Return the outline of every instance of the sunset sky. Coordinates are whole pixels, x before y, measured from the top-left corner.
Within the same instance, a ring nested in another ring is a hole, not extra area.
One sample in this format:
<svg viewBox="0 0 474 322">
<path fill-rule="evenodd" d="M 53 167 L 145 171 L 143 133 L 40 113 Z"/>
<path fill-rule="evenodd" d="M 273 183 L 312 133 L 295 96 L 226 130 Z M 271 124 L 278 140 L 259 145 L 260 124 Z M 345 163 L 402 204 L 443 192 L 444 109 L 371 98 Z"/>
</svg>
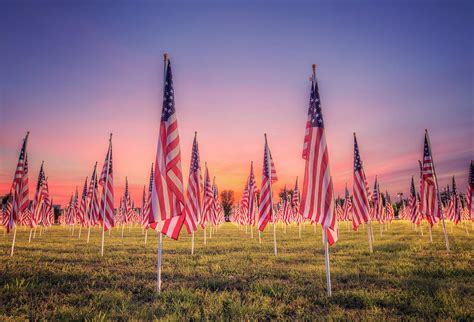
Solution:
<svg viewBox="0 0 474 322">
<path fill-rule="evenodd" d="M 220 189 L 232 189 L 240 196 L 253 159 L 258 185 L 261 179 L 264 137 L 266 131 L 279 179 L 273 190 L 294 185 L 295 176 L 304 177 L 304 162 L 301 157 L 310 86 L 311 64 L 316 63 L 328 144 L 331 169 L 337 194 L 342 194 L 346 182 L 352 189 L 353 132 L 357 132 L 361 155 L 371 187 L 376 174 L 382 190 L 388 190 L 394 199 L 398 191 L 408 192 L 411 174 L 418 176 L 417 160 L 421 159 L 424 128 L 429 129 L 435 163 L 441 185 L 446 185 L 455 174 L 460 191 L 465 191 L 469 162 L 474 158 L 473 1 L 403 1 L 398 4 L 387 1 L 289 1 L 165 1 L 99 1 L 10 1 L 0 3 L 0 196 L 8 192 L 14 173 L 22 138 L 29 129 L 30 195 L 32 199 L 40 165 L 43 159 L 54 202 L 64 205 L 76 186 L 81 190 L 86 176 L 90 176 L 95 162 L 101 167 L 105 157 L 109 133 L 113 132 L 115 199 L 117 205 L 127 176 L 136 205 L 140 205 L 143 185 L 148 183 L 150 167 L 155 158 L 162 97 L 163 71 L 163 53 L 168 52 L 172 61 L 185 185 L 187 181 L 193 135 L 197 130 L 202 164 L 206 161 Z"/>
</svg>

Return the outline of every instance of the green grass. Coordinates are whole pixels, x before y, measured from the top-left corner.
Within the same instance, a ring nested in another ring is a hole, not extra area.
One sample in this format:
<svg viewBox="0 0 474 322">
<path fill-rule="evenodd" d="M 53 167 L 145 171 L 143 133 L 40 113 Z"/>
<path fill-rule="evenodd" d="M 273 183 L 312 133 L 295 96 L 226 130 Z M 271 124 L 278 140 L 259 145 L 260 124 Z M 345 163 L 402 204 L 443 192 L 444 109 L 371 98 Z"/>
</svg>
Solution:
<svg viewBox="0 0 474 322">
<path fill-rule="evenodd" d="M 449 254 L 445 250 L 441 226 L 433 229 L 433 243 L 429 242 L 427 226 L 423 237 L 407 223 L 393 222 L 380 238 L 378 223 L 374 225 L 375 241 L 373 254 L 368 253 L 367 232 L 362 229 L 356 233 L 348 231 L 344 222 L 341 226 L 340 241 L 330 249 L 333 296 L 327 298 L 321 227 L 315 233 L 310 225 L 303 228 L 301 241 L 295 225 L 284 233 L 281 226 L 277 227 L 278 257 L 274 257 L 270 225 L 259 246 L 256 230 L 253 238 L 231 223 L 224 224 L 204 247 L 202 243 L 202 230 L 197 231 L 195 256 L 190 256 L 190 239 L 184 228 L 179 242 L 164 238 L 163 255 L 163 290 L 161 294 L 156 293 L 156 255 L 157 235 L 150 231 L 148 248 L 144 248 L 144 238 L 140 228 L 125 229 L 125 236 L 122 241 L 120 229 L 114 229 L 110 237 L 106 235 L 105 257 L 100 258 L 100 231 L 96 228 L 92 230 L 90 244 L 86 244 L 86 231 L 78 238 L 76 229 L 74 238 L 67 227 L 52 227 L 28 244 L 28 231 L 19 228 L 14 258 L 9 256 L 12 234 L 0 238 L 0 320 L 12 319 L 101 320 L 124 318 L 143 319 L 320 319 L 324 318 L 381 320 L 402 318 L 417 319 L 474 319 L 474 275 L 473 230 L 468 237 L 462 227 L 448 228 L 451 250 Z"/>
</svg>

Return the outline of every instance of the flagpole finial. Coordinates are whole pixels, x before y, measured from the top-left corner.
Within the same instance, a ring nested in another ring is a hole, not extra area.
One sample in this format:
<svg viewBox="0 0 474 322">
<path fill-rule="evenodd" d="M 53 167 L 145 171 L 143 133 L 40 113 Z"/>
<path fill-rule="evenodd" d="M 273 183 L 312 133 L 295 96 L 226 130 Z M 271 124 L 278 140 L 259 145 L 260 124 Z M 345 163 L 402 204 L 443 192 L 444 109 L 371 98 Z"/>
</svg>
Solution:
<svg viewBox="0 0 474 322">
<path fill-rule="evenodd" d="M 314 73 L 316 70 L 316 64 L 312 64 L 312 69 Z"/>
<path fill-rule="evenodd" d="M 164 61 L 166 62 L 167 61 L 169 56 L 168 57 L 168 53 L 164 53 Z"/>
<path fill-rule="evenodd" d="M 112 133 L 110 133 L 109 141 L 113 140 L 112 139 Z"/>
</svg>

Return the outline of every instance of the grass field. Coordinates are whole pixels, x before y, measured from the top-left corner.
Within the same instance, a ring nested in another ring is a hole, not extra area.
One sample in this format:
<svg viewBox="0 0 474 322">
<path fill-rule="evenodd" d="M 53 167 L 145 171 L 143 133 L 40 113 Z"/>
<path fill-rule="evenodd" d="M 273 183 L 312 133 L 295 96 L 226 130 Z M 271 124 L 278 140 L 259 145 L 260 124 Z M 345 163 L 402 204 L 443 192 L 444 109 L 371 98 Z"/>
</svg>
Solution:
<svg viewBox="0 0 474 322">
<path fill-rule="evenodd" d="M 122 240 L 120 229 L 113 230 L 110 237 L 106 236 L 106 249 L 104 258 L 99 257 L 100 233 L 96 227 L 92 232 L 90 244 L 86 244 L 86 231 L 79 240 L 76 232 L 73 238 L 68 227 L 52 227 L 28 244 L 28 230 L 18 229 L 15 256 L 9 257 L 12 234 L 0 238 L 0 320 L 13 319 L 83 319 L 96 320 L 126 318 L 143 319 L 313 319 L 329 318 L 385 320 L 391 318 L 474 320 L 474 273 L 473 230 L 468 237 L 462 227 L 448 228 L 452 252 L 448 254 L 445 249 L 441 226 L 433 230 L 434 243 L 430 244 L 426 225 L 424 237 L 412 229 L 409 223 L 395 222 L 380 236 L 378 224 L 374 224 L 375 239 L 373 255 L 368 252 L 367 233 L 362 229 L 356 233 L 348 231 L 344 222 L 341 226 L 340 241 L 330 249 L 333 297 L 327 298 L 324 263 L 324 256 L 320 226 L 315 233 L 310 225 L 303 228 L 301 241 L 295 225 L 285 233 L 280 225 L 277 229 L 279 257 L 274 257 L 270 228 L 264 233 L 261 246 L 254 231 L 254 239 L 233 224 L 226 223 L 203 245 L 202 230 L 196 233 L 196 254 L 190 256 L 190 238 L 183 229 L 179 242 L 164 239 L 163 254 L 163 293 L 156 293 L 156 254 L 157 236 L 150 233 L 147 248 L 140 228 L 125 229 L 125 236 Z"/>
</svg>

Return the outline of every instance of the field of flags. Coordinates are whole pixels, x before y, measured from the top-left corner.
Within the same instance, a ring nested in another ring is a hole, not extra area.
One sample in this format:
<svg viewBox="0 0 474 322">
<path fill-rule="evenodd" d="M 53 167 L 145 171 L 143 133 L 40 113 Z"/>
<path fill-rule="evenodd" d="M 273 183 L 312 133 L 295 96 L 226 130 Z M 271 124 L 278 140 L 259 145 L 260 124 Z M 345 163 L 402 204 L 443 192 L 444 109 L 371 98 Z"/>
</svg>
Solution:
<svg viewBox="0 0 474 322">
<path fill-rule="evenodd" d="M 40 242 L 36 235 L 46 234 L 53 225 L 62 227 L 74 236 L 82 237 L 86 244 L 91 243 L 91 235 L 100 231 L 100 244 L 95 245 L 101 256 L 106 257 L 111 230 L 123 236 L 139 226 L 145 246 L 152 236 L 158 239 L 156 258 L 156 291 L 162 292 L 162 266 L 166 264 L 167 254 L 163 250 L 163 235 L 170 238 L 164 241 L 171 243 L 185 234 L 190 235 L 189 256 L 196 254 L 195 233 L 201 229 L 203 244 L 217 232 L 227 220 L 253 236 L 256 243 L 261 244 L 263 231 L 270 231 L 274 256 L 280 257 L 277 227 L 296 229 L 298 238 L 302 239 L 302 230 L 310 225 L 321 228 L 324 252 L 326 287 L 327 295 L 332 296 L 331 282 L 330 247 L 341 239 L 341 230 L 346 229 L 365 234 L 365 244 L 357 245 L 372 253 L 377 252 L 377 239 L 382 239 L 391 222 L 402 220 L 410 223 L 409 227 L 423 235 L 427 232 L 431 243 L 434 239 L 433 226 L 442 230 L 446 252 L 450 252 L 450 230 L 455 226 L 462 227 L 466 235 L 474 234 L 474 207 L 472 202 L 474 186 L 474 160 L 465 167 L 470 169 L 468 178 L 452 178 L 452 184 L 446 187 L 439 186 L 428 130 L 420 134 L 421 162 L 413 160 L 414 169 L 419 169 L 419 175 L 406 179 L 410 192 L 407 200 L 402 199 L 397 205 L 392 201 L 394 197 L 376 177 L 373 183 L 369 182 L 364 170 L 371 166 L 364 162 L 358 146 L 365 143 L 354 135 L 353 181 L 347 184 L 343 198 L 335 197 L 330 166 L 330 150 L 327 143 L 315 65 L 313 65 L 308 109 L 301 108 L 301 113 L 306 113 L 307 118 L 302 139 L 302 157 L 305 161 L 304 177 L 287 183 L 282 192 L 273 191 L 273 184 L 278 181 L 278 160 L 274 160 L 271 153 L 271 138 L 262 132 L 263 162 L 263 173 L 255 173 L 253 162 L 249 162 L 249 174 L 242 192 L 242 197 L 234 206 L 229 214 L 225 214 L 219 195 L 219 178 L 214 177 L 207 164 L 201 165 L 197 132 L 193 140 L 189 177 L 186 185 L 183 177 L 178 122 L 179 109 L 175 106 L 172 67 L 169 57 L 165 54 L 164 65 L 163 102 L 157 145 L 156 159 L 151 164 L 149 182 L 144 183 L 142 200 L 136 202 L 131 198 L 126 177 L 124 195 L 118 196 L 114 193 L 113 134 L 109 136 L 108 146 L 104 145 L 105 159 L 102 165 L 91 164 L 91 176 L 85 178 L 80 190 L 71 191 L 70 202 L 64 206 L 56 220 L 53 205 L 54 192 L 48 189 L 48 161 L 42 163 L 37 180 L 30 185 L 28 162 L 28 143 L 35 137 L 27 133 L 23 140 L 11 188 L 2 205 L 1 220 L 5 233 L 11 234 L 10 256 L 16 256 L 17 230 L 23 227 L 28 230 L 28 243 Z M 458 191 L 455 179 L 468 182 L 467 191 Z M 381 231 L 375 232 L 373 223 L 377 223 Z M 257 186 L 257 177 L 261 177 L 261 186 Z M 19 255 L 28 256 L 24 249 Z M 117 198 L 119 207 L 115 208 Z"/>
</svg>

